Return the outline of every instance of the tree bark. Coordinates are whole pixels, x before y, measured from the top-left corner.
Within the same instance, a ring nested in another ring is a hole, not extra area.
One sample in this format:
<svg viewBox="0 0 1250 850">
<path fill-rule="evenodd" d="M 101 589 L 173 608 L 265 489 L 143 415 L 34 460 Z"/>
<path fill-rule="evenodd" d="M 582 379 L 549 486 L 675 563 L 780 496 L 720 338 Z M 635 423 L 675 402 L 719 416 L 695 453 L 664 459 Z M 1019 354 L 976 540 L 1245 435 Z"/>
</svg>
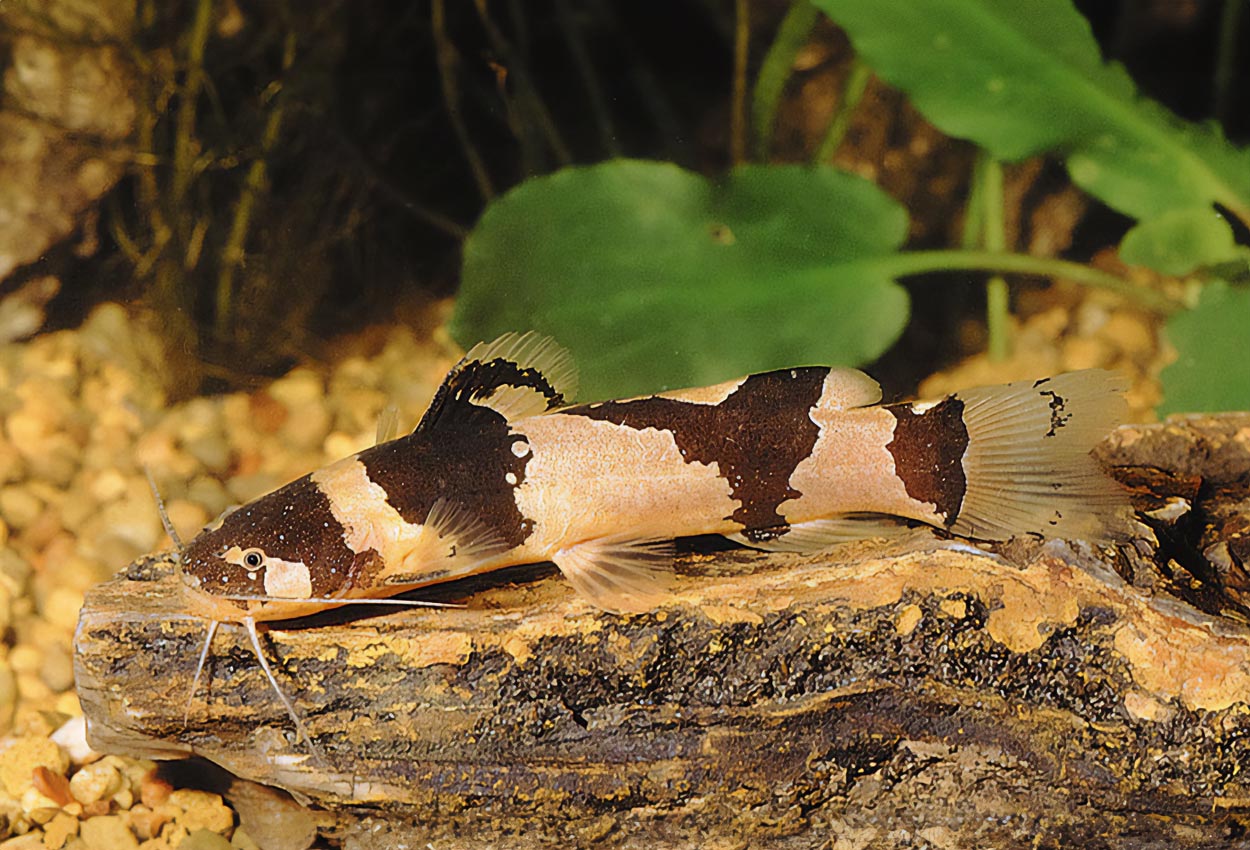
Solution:
<svg viewBox="0 0 1250 850">
<path fill-rule="evenodd" d="M 1250 826 L 1250 642 L 1238 586 L 1250 497 L 1250 414 L 1121 428 L 1100 450 L 1101 459 L 1132 487 L 1156 534 L 1113 548 L 1020 539 L 987 551 L 949 540 L 856 543 L 809 557 L 696 547 L 679 560 L 675 598 L 656 612 L 626 617 L 606 615 L 582 603 L 552 568 L 525 569 L 425 595 L 465 603 L 464 609 L 336 613 L 268 630 L 269 659 L 327 760 L 310 758 L 237 627 L 222 627 L 184 727 L 184 716 L 206 624 L 182 616 L 171 559 L 155 555 L 90 593 L 82 614 L 75 655 L 79 691 L 94 745 L 102 750 L 169 757 L 195 753 L 248 780 L 285 788 L 335 814 L 350 848 L 386 847 L 401 839 L 456 848 L 504 838 L 512 845 L 692 846 L 877 847 L 926 844 L 933 847 L 1224 846 Z M 370 813 L 384 818 L 383 829 L 349 825 Z"/>
</svg>

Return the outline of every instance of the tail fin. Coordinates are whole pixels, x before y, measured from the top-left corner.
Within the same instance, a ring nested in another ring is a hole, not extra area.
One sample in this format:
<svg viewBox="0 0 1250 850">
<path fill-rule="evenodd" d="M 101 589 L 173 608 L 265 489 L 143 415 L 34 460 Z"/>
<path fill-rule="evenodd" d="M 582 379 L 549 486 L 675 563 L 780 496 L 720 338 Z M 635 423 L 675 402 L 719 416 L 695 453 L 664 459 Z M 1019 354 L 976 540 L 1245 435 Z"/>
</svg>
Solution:
<svg viewBox="0 0 1250 850">
<path fill-rule="evenodd" d="M 955 395 L 964 403 L 963 419 L 968 433 L 968 447 L 962 461 L 968 487 L 952 532 L 973 538 L 1002 539 L 1024 531 L 1103 542 L 1126 535 L 1129 515 L 1127 494 L 1102 471 L 1089 452 L 1125 416 L 1124 383 L 1121 377 L 1105 370 L 1086 370 L 1044 379 L 962 391 Z"/>
</svg>

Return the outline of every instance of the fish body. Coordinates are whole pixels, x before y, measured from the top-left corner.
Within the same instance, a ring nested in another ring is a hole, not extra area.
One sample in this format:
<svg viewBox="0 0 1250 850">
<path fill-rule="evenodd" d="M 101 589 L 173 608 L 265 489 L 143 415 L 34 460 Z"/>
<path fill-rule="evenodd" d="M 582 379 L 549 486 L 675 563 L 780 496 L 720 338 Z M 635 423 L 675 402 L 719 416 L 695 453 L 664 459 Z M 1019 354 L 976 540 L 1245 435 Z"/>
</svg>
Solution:
<svg viewBox="0 0 1250 850">
<path fill-rule="evenodd" d="M 858 370 L 805 367 L 758 374 L 714 386 L 575 406 L 567 405 L 575 374 L 567 353 L 543 337 L 510 335 L 474 349 L 450 375 L 415 432 L 344 458 L 245 506 L 188 545 L 182 570 L 192 608 L 219 621 L 283 619 L 364 598 L 376 598 L 517 564 L 553 560 L 591 602 L 610 611 L 632 611 L 654 606 L 663 578 L 666 541 L 690 535 L 725 534 L 751 547 L 805 551 L 888 530 L 881 516 L 916 520 L 969 538 L 1000 539 L 1022 533 L 1103 539 L 1116 533 L 1125 498 L 1087 454 L 1123 411 L 1115 377 L 1097 370 L 958 393 L 936 401 L 879 405 L 879 385 Z"/>
<path fill-rule="evenodd" d="M 881 405 L 878 384 L 857 370 L 809 366 L 763 373 L 714 386 L 571 406 L 577 373 L 567 353 L 544 336 L 510 334 L 472 349 L 447 377 L 415 431 L 324 467 L 232 513 L 187 545 L 181 560 L 187 608 L 214 624 L 233 621 L 247 626 L 259 661 L 311 747 L 298 716 L 273 679 L 256 637 L 255 623 L 295 617 L 356 600 L 380 600 L 409 590 L 517 564 L 552 561 L 590 603 L 613 612 L 641 611 L 662 602 L 673 538 L 715 533 L 764 550 L 815 551 L 848 539 L 888 534 L 909 519 L 973 539 L 1002 539 L 1021 533 L 1107 540 L 1124 528 L 1125 497 L 1088 455 L 1124 412 L 1117 378 L 1096 370 L 961 392 L 933 401 Z"/>
</svg>

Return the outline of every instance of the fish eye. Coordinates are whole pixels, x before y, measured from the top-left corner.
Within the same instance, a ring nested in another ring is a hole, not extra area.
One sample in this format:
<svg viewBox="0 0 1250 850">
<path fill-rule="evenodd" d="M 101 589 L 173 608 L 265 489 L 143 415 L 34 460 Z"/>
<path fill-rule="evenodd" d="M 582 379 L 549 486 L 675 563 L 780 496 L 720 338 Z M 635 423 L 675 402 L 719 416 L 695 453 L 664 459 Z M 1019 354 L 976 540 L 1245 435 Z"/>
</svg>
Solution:
<svg viewBox="0 0 1250 850">
<path fill-rule="evenodd" d="M 262 550 L 253 548 L 246 551 L 243 555 L 243 563 L 248 567 L 254 569 L 258 568 L 264 564 L 265 558 L 264 554 Z"/>
</svg>

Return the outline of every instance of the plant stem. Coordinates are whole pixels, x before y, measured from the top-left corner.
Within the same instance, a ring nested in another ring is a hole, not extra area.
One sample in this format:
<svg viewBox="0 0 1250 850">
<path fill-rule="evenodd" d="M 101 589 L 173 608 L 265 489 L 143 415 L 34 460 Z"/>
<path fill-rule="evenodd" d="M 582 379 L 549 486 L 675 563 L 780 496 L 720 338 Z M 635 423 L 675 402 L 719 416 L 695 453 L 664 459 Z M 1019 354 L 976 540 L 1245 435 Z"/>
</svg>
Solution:
<svg viewBox="0 0 1250 850">
<path fill-rule="evenodd" d="M 981 211 L 979 245 L 987 251 L 1002 253 L 1005 249 L 1005 227 L 1003 217 L 1004 194 L 1003 189 L 1003 169 L 1001 163 L 986 150 L 979 151 L 975 178 L 981 187 L 978 196 Z M 1009 310 L 1009 293 L 1006 280 L 1000 275 L 992 275 L 986 284 L 986 315 L 988 338 L 988 355 L 991 362 L 1003 362 L 1011 354 L 1011 332 Z"/>
<path fill-rule="evenodd" d="M 747 66 L 749 54 L 749 0 L 735 0 L 734 58 L 731 104 L 730 152 L 732 165 L 739 165 L 746 160 L 746 136 Z"/>
<path fill-rule="evenodd" d="M 1216 62 L 1213 83 L 1213 95 L 1212 114 L 1216 121 L 1227 124 L 1233 79 L 1236 68 L 1237 40 L 1243 8 L 1243 0 L 1224 0 L 1219 26 Z"/>
<path fill-rule="evenodd" d="M 1117 293 L 1135 302 L 1142 307 L 1164 313 L 1173 312 L 1185 306 L 1182 302 L 1119 277 L 1083 264 L 1059 259 L 1036 257 L 1024 254 L 978 250 L 924 250 L 898 253 L 887 257 L 872 258 L 872 270 L 894 278 L 948 271 L 981 271 L 1063 278 L 1082 285 Z"/>
<path fill-rule="evenodd" d="M 759 70 L 752 95 L 752 116 L 755 158 L 760 161 L 768 161 L 778 105 L 798 53 L 807 40 L 820 12 L 807 0 L 795 0 L 782 21 Z"/>
<path fill-rule="evenodd" d="M 853 114 L 864 94 L 872 71 L 857 55 L 852 61 L 838 104 L 835 109 L 828 128 L 814 159 L 818 163 L 828 162 L 837 150 L 849 129 Z"/>
</svg>

